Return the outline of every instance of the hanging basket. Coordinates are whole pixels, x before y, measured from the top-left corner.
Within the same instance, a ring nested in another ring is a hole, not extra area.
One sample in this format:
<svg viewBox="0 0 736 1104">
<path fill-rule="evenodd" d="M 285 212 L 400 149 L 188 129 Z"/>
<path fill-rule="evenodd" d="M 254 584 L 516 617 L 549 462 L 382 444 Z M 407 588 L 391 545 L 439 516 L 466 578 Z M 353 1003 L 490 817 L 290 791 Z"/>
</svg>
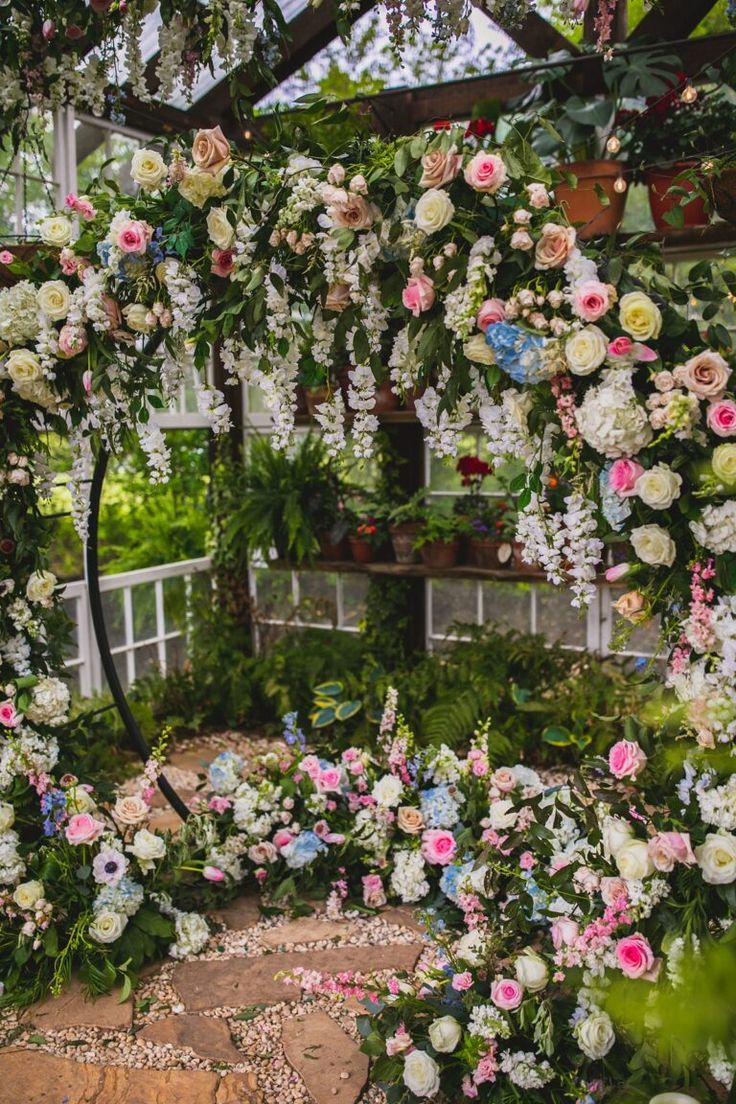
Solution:
<svg viewBox="0 0 736 1104">
<path fill-rule="evenodd" d="M 719 215 L 731 224 L 736 225 L 736 166 L 725 170 L 719 176 L 712 179 L 711 186 L 714 208 Z"/>
</svg>

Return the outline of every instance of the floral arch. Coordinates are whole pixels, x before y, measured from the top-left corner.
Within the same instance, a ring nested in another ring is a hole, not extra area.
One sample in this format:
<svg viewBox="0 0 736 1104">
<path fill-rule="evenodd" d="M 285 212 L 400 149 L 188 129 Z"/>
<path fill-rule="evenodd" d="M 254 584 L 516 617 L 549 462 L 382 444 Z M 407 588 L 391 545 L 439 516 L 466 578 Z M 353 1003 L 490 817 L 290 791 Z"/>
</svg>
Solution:
<svg viewBox="0 0 736 1104">
<path fill-rule="evenodd" d="M 95 448 L 115 449 L 134 431 L 148 455 L 153 479 L 166 478 L 168 450 L 154 414 L 178 388 L 185 361 L 203 371 L 216 342 L 230 379 L 260 384 L 272 415 L 274 445 L 288 449 L 294 433 L 297 385 L 306 379 L 327 389 L 316 418 L 334 454 L 349 440 L 357 457 L 370 457 L 378 420 L 372 411 L 377 381 L 416 395 L 417 416 L 436 455 L 453 455 L 462 429 L 478 418 L 496 460 L 523 457 L 526 469 L 516 482 L 524 554 L 584 608 L 600 575 L 633 583 L 617 604 L 625 626 L 658 615 L 669 659 L 659 724 L 684 736 L 675 766 L 666 741 L 646 740 L 634 723 L 612 750 L 606 791 L 601 764 L 592 763 L 562 816 L 587 818 L 590 875 L 644 886 L 638 899 L 610 897 L 602 923 L 625 929 L 618 958 L 589 962 L 639 979 L 666 955 L 675 913 L 657 907 L 666 896 L 687 913 L 686 936 L 717 947 L 733 920 L 736 844 L 730 745 L 736 730 L 734 574 L 736 567 L 736 422 L 730 334 L 718 319 L 719 304 L 736 291 L 736 279 L 701 261 L 679 287 L 666 276 L 656 242 L 591 240 L 571 226 L 552 197 L 556 179 L 515 131 L 501 147 L 452 127 L 390 142 L 361 139 L 346 150 L 236 155 L 218 128 L 198 133 L 190 150 L 139 151 L 131 167 L 140 192 L 132 199 L 103 186 L 91 197 L 68 196 L 65 210 L 41 222 L 42 246 L 25 261 L 0 253 L 15 283 L 0 294 L 4 475 L 2 553 L 3 678 L 0 829 L 3 947 L 13 959 L 6 983 L 10 999 L 29 1000 L 50 983 L 58 989 L 76 962 L 96 992 L 134 974 L 142 961 L 167 944 L 175 956 L 201 946 L 208 927 L 194 910 L 245 877 L 266 878 L 272 861 L 302 872 L 316 856 L 355 842 L 343 832 L 274 832 L 279 795 L 294 784 L 294 766 L 250 788 L 227 757 L 209 774 L 216 796 L 175 841 L 142 828 L 162 757 L 153 754 L 140 795 L 114 800 L 89 792 L 65 757 L 69 696 L 61 672 L 62 618 L 59 589 L 44 560 L 48 538 L 38 504 L 47 487 L 45 433 L 66 433 L 74 450 L 75 522 L 85 535 L 85 487 Z M 524 846 L 526 874 L 543 856 L 555 875 L 581 858 L 555 866 L 555 824 L 526 840 L 522 832 L 539 814 L 540 792 L 532 778 L 497 773 L 494 803 L 477 846 Z M 411 787 L 407 737 L 389 701 L 382 725 L 391 764 L 382 776 L 365 748 L 334 769 L 307 755 L 299 765 L 319 793 L 340 792 L 349 762 L 375 772 L 373 805 L 390 810 Z M 410 900 L 455 858 L 441 826 L 391 842 L 392 891 Z M 612 1021 L 580 975 L 570 975 L 579 992 L 574 1066 L 603 1059 L 614 1046 Z M 412 1076 L 396 1062 L 379 1067 L 422 1097 L 434 1077 L 457 1089 L 436 1038 Z M 592 950 L 577 928 L 554 928 L 558 971 L 564 979 Z M 505 1016 L 549 982 L 530 959 L 513 990 L 493 1001 Z M 495 1077 L 505 1062 L 487 1023 L 474 1034 L 472 1059 Z M 199 404 L 217 432 L 228 427 L 224 393 L 200 381 Z M 385 900 L 381 876 L 361 851 L 362 891 L 368 905 Z M 545 1031 L 559 1031 L 555 995 L 528 1032 L 542 1053 Z M 471 753 L 468 786 L 489 771 L 480 733 Z M 468 914 L 482 907 L 479 894 L 457 893 L 447 878 L 440 888 Z M 445 786 L 458 769 L 448 758 L 431 764 L 435 783 Z M 469 944 L 457 958 L 471 987 L 474 957 Z M 347 406 L 333 380 L 346 367 L 350 383 Z M 558 880 L 561 892 L 579 896 L 581 883 Z M 508 900 L 522 893 L 506 869 Z M 82 884 L 82 896 L 64 890 L 69 878 Z"/>
</svg>

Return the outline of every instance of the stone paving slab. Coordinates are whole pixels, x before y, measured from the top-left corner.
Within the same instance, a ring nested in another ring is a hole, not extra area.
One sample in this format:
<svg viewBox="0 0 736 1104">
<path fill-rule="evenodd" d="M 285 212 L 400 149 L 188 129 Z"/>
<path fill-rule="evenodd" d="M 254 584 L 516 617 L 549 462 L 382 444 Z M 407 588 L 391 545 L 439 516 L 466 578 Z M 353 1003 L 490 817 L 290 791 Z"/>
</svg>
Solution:
<svg viewBox="0 0 736 1104">
<path fill-rule="evenodd" d="M 93 1027 L 127 1031 L 132 1026 L 133 1010 L 133 1002 L 129 1000 L 120 1004 L 116 991 L 93 999 L 86 999 L 81 982 L 77 978 L 73 978 L 69 986 L 57 997 L 49 997 L 27 1009 L 23 1016 L 24 1021 L 33 1023 L 41 1029 L 53 1030 L 71 1027 Z"/>
<path fill-rule="evenodd" d="M 245 930 L 257 924 L 261 920 L 260 909 L 260 896 L 256 893 L 247 893 L 240 896 L 218 909 L 212 910 L 210 914 L 213 918 L 222 923 L 227 927 L 233 930 Z"/>
<path fill-rule="evenodd" d="M 238 1007 L 260 1004 L 266 1005 L 300 999 L 300 988 L 275 979 L 277 973 L 292 970 L 299 966 L 334 974 L 346 971 L 373 972 L 383 970 L 412 971 L 423 948 L 421 944 L 381 946 L 343 946 L 332 949 L 307 952 L 290 952 L 238 958 L 188 961 L 177 964 L 173 972 L 172 983 L 188 1011 L 193 1012 L 222 1007 Z"/>
<path fill-rule="evenodd" d="M 282 945 L 306 944 L 335 939 L 346 939 L 358 932 L 358 925 L 348 920 L 324 920 L 311 917 L 302 917 L 263 932 L 260 943 L 272 949 Z"/>
<path fill-rule="evenodd" d="M 209 1071 L 135 1069 L 119 1066 L 101 1066 L 77 1062 L 38 1051 L 24 1050 L 0 1051 L 0 1085 L 12 1086 L 10 1094 L 2 1099 L 15 1104 L 60 1104 L 63 1100 L 71 1104 L 266 1104 L 257 1089 L 255 1076 L 251 1074 L 230 1074 L 225 1076 Z"/>
<path fill-rule="evenodd" d="M 394 924 L 404 927 L 421 934 L 424 934 L 426 930 L 424 926 L 421 922 L 415 910 L 410 905 L 400 905 L 398 906 L 390 906 L 380 910 L 379 915 L 380 919 L 387 923 Z"/>
<path fill-rule="evenodd" d="M 189 1048 L 199 1057 L 213 1061 L 233 1064 L 242 1061 L 243 1057 L 232 1041 L 227 1021 L 223 1018 L 184 1014 L 167 1017 L 147 1024 L 137 1033 L 139 1037 L 148 1039 L 157 1044 L 172 1044 L 177 1048 Z"/>
<path fill-rule="evenodd" d="M 287 1058 L 294 1070 L 301 1076 L 308 1091 L 317 1104 L 356 1104 L 367 1083 L 369 1066 L 369 1057 L 360 1052 L 358 1045 L 327 1013 L 320 1010 L 305 1015 L 288 1019 L 283 1023 L 282 1044 Z"/>
</svg>

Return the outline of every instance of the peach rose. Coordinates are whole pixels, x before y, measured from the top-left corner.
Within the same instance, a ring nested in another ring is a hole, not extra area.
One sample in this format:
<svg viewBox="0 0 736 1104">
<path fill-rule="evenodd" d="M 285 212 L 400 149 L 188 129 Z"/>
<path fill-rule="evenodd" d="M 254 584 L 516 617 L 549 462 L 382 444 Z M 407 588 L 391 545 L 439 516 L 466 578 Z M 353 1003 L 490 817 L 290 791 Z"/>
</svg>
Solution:
<svg viewBox="0 0 736 1104">
<path fill-rule="evenodd" d="M 356 230 L 364 230 L 369 228 L 373 225 L 376 215 L 375 208 L 362 196 L 348 192 L 343 192 L 344 198 L 335 196 L 327 210 L 334 226 Z"/>
<path fill-rule="evenodd" d="M 631 590 L 622 595 L 613 603 L 613 607 L 621 617 L 633 624 L 638 624 L 647 620 L 649 616 L 649 611 L 646 597 L 640 592 L 636 590 Z"/>
<path fill-rule="evenodd" d="M 721 355 L 708 349 L 696 355 L 674 370 L 674 376 L 677 383 L 685 387 L 700 399 L 716 400 L 721 398 L 726 388 L 732 370 Z"/>
<path fill-rule="evenodd" d="M 192 158 L 196 166 L 201 170 L 213 176 L 218 174 L 230 162 L 230 145 L 219 125 L 214 128 L 197 131 L 192 148 Z"/>
<path fill-rule="evenodd" d="M 119 796 L 114 806 L 112 812 L 114 818 L 120 825 L 133 825 L 138 824 L 149 816 L 150 810 L 148 805 L 139 795 Z"/>
<path fill-rule="evenodd" d="M 541 270 L 562 268 L 567 261 L 576 241 L 576 232 L 574 228 L 560 225 L 555 223 L 546 223 L 543 227 L 535 248 L 535 267 Z"/>
<path fill-rule="evenodd" d="M 416 835 L 423 830 L 424 826 L 423 816 L 421 812 L 418 808 L 410 806 L 402 806 L 398 808 L 397 817 L 397 824 L 400 829 L 406 833 L 412 835 Z"/>
<path fill-rule="evenodd" d="M 423 188 L 438 188 L 451 181 L 455 178 L 460 170 L 462 162 L 462 155 L 456 152 L 444 152 L 439 149 L 426 154 L 422 158 L 422 175 L 418 185 Z"/>
<path fill-rule="evenodd" d="M 65 358 L 70 358 L 82 352 L 87 346 L 87 337 L 85 331 L 78 327 L 70 325 L 64 325 L 61 329 L 58 336 L 58 341 L 59 355 Z"/>
<path fill-rule="evenodd" d="M 350 304 L 350 286 L 346 283 L 342 282 L 338 282 L 329 286 L 325 299 L 325 309 L 332 311 L 336 313 L 340 313 Z"/>
</svg>

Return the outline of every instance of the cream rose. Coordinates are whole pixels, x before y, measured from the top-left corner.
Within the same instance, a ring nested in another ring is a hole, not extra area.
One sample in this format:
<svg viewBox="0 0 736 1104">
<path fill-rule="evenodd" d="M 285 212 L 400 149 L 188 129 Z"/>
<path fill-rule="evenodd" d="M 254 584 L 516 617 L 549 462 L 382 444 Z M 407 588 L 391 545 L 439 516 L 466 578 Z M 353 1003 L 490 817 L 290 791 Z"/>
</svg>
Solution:
<svg viewBox="0 0 736 1104">
<path fill-rule="evenodd" d="M 7 802 L 0 802 L 0 833 L 4 833 L 10 829 L 14 823 L 15 819 L 15 813 L 13 805 Z"/>
<path fill-rule="evenodd" d="M 122 934 L 128 922 L 128 918 L 124 915 L 110 910 L 100 910 L 96 915 L 88 930 L 91 937 L 99 943 L 108 944 L 115 942 Z"/>
<path fill-rule="evenodd" d="M 18 885 L 12 895 L 15 903 L 20 909 L 27 910 L 32 910 L 39 900 L 44 898 L 45 890 L 42 882 L 36 880 L 22 883 Z"/>
<path fill-rule="evenodd" d="M 730 884 L 736 880 L 736 836 L 724 832 L 707 834 L 703 844 L 694 849 L 705 883 L 712 885 Z"/>
<path fill-rule="evenodd" d="M 431 1097 L 439 1093 L 440 1085 L 439 1066 L 429 1054 L 419 1049 L 415 1049 L 407 1055 L 404 1065 L 403 1076 L 404 1083 L 411 1092 L 420 1097 Z"/>
<path fill-rule="evenodd" d="M 679 495 L 682 483 L 682 477 L 663 464 L 657 464 L 643 472 L 636 480 L 634 487 L 635 494 L 639 496 L 646 505 L 654 509 L 668 509 Z"/>
<path fill-rule="evenodd" d="M 676 546 L 668 532 L 662 526 L 651 524 L 634 528 L 631 533 L 631 542 L 637 557 L 645 563 L 652 566 L 672 566 L 676 555 Z"/>
<path fill-rule="evenodd" d="M 124 307 L 122 313 L 127 325 L 132 331 L 145 334 L 151 332 L 154 328 L 156 323 L 155 318 L 144 304 L 138 303 L 133 303 Z"/>
<path fill-rule="evenodd" d="M 560 268 L 566 263 L 575 244 L 576 238 L 576 232 L 574 228 L 554 223 L 546 223 L 543 227 L 535 248 L 535 267 L 543 270 Z"/>
<path fill-rule="evenodd" d="M 537 992 L 543 989 L 547 984 L 549 973 L 547 965 L 543 958 L 531 947 L 527 947 L 515 960 L 514 967 L 517 980 L 528 992 Z"/>
<path fill-rule="evenodd" d="M 455 207 L 447 192 L 440 189 L 432 188 L 424 193 L 417 202 L 415 209 L 415 225 L 426 234 L 438 232 L 448 225 L 454 215 Z"/>
<path fill-rule="evenodd" d="M 235 239 L 235 231 L 228 218 L 226 209 L 222 207 L 212 207 L 207 215 L 206 223 L 209 236 L 214 245 L 223 250 L 229 250 Z"/>
<path fill-rule="evenodd" d="M 416 835 L 420 833 L 424 827 L 424 821 L 422 812 L 418 808 L 411 806 L 401 806 L 397 812 L 397 825 L 400 830 L 411 835 Z"/>
<path fill-rule="evenodd" d="M 621 847 L 631 840 L 634 832 L 630 824 L 618 817 L 608 816 L 604 821 L 602 828 L 602 840 L 606 857 L 615 858 Z"/>
<path fill-rule="evenodd" d="M 565 354 L 571 373 L 581 376 L 589 375 L 602 364 L 606 357 L 608 341 L 602 331 L 595 325 L 591 324 L 573 333 L 567 340 L 565 344 Z"/>
<path fill-rule="evenodd" d="M 126 850 L 136 858 L 140 867 L 144 872 L 153 869 L 156 860 L 163 858 L 166 852 L 166 845 L 163 838 L 154 834 L 147 829 L 143 828 L 136 832 L 132 843 L 127 846 Z"/>
<path fill-rule="evenodd" d="M 488 344 L 483 333 L 477 333 L 464 343 L 463 350 L 466 357 L 473 362 L 491 366 L 495 361 L 493 351 Z"/>
<path fill-rule="evenodd" d="M 121 825 L 130 826 L 138 824 L 147 819 L 150 813 L 149 805 L 138 795 L 131 795 L 127 796 L 120 796 L 113 807 L 112 812 L 114 819 Z"/>
<path fill-rule="evenodd" d="M 628 881 L 633 880 L 640 880 L 654 872 L 654 867 L 646 840 L 632 839 L 620 846 L 615 856 L 615 862 L 621 876 Z"/>
<path fill-rule="evenodd" d="M 426 154 L 422 158 L 422 175 L 418 185 L 423 188 L 438 188 L 454 179 L 460 170 L 462 162 L 462 155 L 458 153 L 447 153 L 440 150 L 436 150 Z"/>
<path fill-rule="evenodd" d="M 715 476 L 724 483 L 728 485 L 733 485 L 736 481 L 736 444 L 732 443 L 725 443 L 715 448 L 712 455 L 712 466 Z"/>
<path fill-rule="evenodd" d="M 619 320 L 623 329 L 638 341 L 644 341 L 659 337 L 662 321 L 661 312 L 654 302 L 644 292 L 636 291 L 625 294 L 621 299 L 619 305 Z"/>
<path fill-rule="evenodd" d="M 54 593 L 57 582 L 57 578 L 51 571 L 41 570 L 32 573 L 27 580 L 26 589 L 26 596 L 30 602 L 36 603 L 44 605 L 48 605 Z"/>
<path fill-rule="evenodd" d="M 456 1019 L 450 1015 L 446 1015 L 437 1019 L 430 1025 L 428 1033 L 430 1041 L 437 1052 L 444 1053 L 450 1053 L 455 1050 L 462 1036 L 462 1028 Z"/>
<path fill-rule="evenodd" d="M 168 169 L 162 157 L 157 151 L 148 149 L 140 149 L 133 155 L 130 172 L 133 180 L 142 188 L 146 190 L 154 190 L 160 187 L 167 175 Z"/>
<path fill-rule="evenodd" d="M 225 189 L 220 176 L 214 176 L 200 169 L 195 168 L 187 171 L 178 185 L 179 193 L 194 206 L 201 209 L 208 200 L 225 194 Z"/>
<path fill-rule="evenodd" d="M 43 243 L 49 246 L 61 248 L 70 242 L 72 234 L 72 222 L 64 215 L 53 215 L 42 219 L 39 226 L 39 230 Z"/>
<path fill-rule="evenodd" d="M 599 1010 L 594 1010 L 585 1019 L 578 1021 L 573 1030 L 579 1046 L 583 1053 L 592 1060 L 597 1060 L 605 1056 L 614 1045 L 616 1037 L 612 1021 L 606 1012 Z"/>
<path fill-rule="evenodd" d="M 41 311 L 52 321 L 59 321 L 67 317 L 70 305 L 71 297 L 68 288 L 61 280 L 43 282 L 37 293 L 38 304 Z"/>
<path fill-rule="evenodd" d="M 5 366 L 7 374 L 17 391 L 35 382 L 43 380 L 43 371 L 39 360 L 36 354 L 28 349 L 19 348 L 11 351 L 7 358 Z"/>
</svg>

